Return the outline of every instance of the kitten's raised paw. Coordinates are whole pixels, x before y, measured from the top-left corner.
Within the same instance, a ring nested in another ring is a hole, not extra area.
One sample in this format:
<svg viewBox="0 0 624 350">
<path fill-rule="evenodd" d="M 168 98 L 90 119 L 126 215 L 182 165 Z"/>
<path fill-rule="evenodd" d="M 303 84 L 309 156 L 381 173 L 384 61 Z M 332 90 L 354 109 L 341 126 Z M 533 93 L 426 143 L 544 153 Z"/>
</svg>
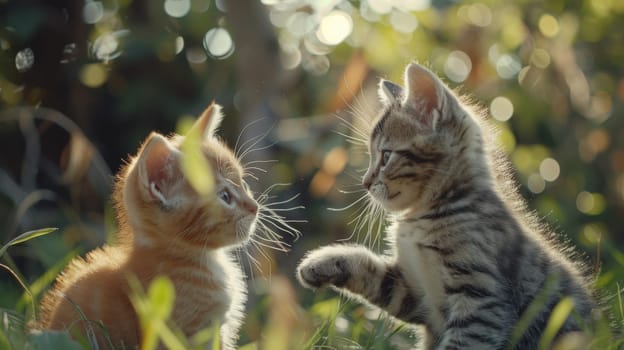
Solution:
<svg viewBox="0 0 624 350">
<path fill-rule="evenodd" d="M 325 247 L 312 252 L 301 262 L 297 269 L 297 277 L 302 285 L 309 288 L 318 288 L 330 285 L 341 287 L 345 285 L 351 275 L 348 262 L 346 257 L 335 254 L 334 249 L 328 249 L 333 247 Z"/>
</svg>

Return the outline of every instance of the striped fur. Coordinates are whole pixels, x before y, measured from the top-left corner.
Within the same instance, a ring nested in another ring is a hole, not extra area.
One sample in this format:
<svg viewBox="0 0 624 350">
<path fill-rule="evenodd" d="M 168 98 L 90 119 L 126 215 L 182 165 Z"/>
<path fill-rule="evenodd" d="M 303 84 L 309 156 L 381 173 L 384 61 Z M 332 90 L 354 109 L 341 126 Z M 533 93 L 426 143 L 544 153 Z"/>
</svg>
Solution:
<svg viewBox="0 0 624 350">
<path fill-rule="evenodd" d="M 93 329 L 100 349 L 108 349 L 111 344 L 96 322 L 102 322 L 114 348 L 136 349 L 141 345 L 141 334 L 139 322 L 131 302 L 128 280 L 130 276 L 134 277 L 146 288 L 154 277 L 161 275 L 168 277 L 174 284 L 176 296 L 171 319 L 172 325 L 188 336 L 213 325 L 221 325 L 221 348 L 230 349 L 235 347 L 238 329 L 242 321 L 246 292 L 242 271 L 228 250 L 248 240 L 255 227 L 258 206 L 242 179 L 243 169 L 232 151 L 213 135 L 221 120 L 220 107 L 212 104 L 195 123 L 193 128 L 202 139 L 200 152 L 211 166 L 214 179 L 213 191 L 201 196 L 190 184 L 181 169 L 180 160 L 185 156 L 180 149 L 185 137 L 177 135 L 168 138 L 153 132 L 117 178 L 114 198 L 119 224 L 116 245 L 106 245 L 87 254 L 86 259 L 78 258 L 70 263 L 41 301 L 42 318 L 35 328 L 42 329 L 66 330 L 84 336 L 89 328 Z M 90 322 L 81 321 L 79 309 Z"/>
<path fill-rule="evenodd" d="M 361 245 L 336 245 L 323 247 L 309 253 L 299 266 L 297 276 L 304 286 L 315 288 L 330 286 L 381 308 L 394 317 L 410 324 L 423 326 L 425 339 L 421 346 L 427 349 L 536 349 L 553 309 L 563 297 L 572 297 L 575 311 L 565 322 L 558 335 L 582 330 L 583 323 L 589 319 L 594 303 L 586 271 L 555 244 L 550 233 L 528 214 L 487 138 L 487 128 L 434 74 L 419 65 L 411 64 L 406 69 L 405 90 L 389 82 L 380 82 L 380 94 L 385 106 L 371 131 L 369 140 L 370 164 L 363 182 L 373 200 L 381 204 L 390 215 L 391 224 L 387 230 L 391 251 L 380 257 Z M 537 298 L 542 302 L 537 314 L 511 344 L 512 334 L 520 319 Z"/>
</svg>

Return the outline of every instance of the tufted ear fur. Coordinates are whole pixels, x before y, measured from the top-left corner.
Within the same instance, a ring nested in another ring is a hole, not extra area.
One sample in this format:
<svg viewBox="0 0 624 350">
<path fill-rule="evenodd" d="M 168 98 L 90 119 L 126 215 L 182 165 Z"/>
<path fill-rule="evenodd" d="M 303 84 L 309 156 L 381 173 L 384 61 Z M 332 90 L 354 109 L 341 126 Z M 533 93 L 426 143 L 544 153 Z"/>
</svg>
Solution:
<svg viewBox="0 0 624 350">
<path fill-rule="evenodd" d="M 397 101 L 400 101 L 403 95 L 403 88 L 387 80 L 382 79 L 379 83 L 378 90 L 378 94 L 383 105 L 387 106 Z"/>
<path fill-rule="evenodd" d="M 151 199 L 157 201 L 164 207 L 170 207 L 174 204 L 173 199 L 176 195 L 176 187 L 178 181 L 183 178 L 177 163 L 180 153 L 166 138 L 157 133 L 152 133 L 147 139 L 140 152 L 137 163 L 139 180 L 142 191 Z"/>
<path fill-rule="evenodd" d="M 405 77 L 405 84 L 407 92 L 404 97 L 403 105 L 414 113 L 420 122 L 434 129 L 441 115 L 441 109 L 446 97 L 445 88 L 442 82 L 431 72 L 422 66 L 412 63 L 406 68 Z"/>
<path fill-rule="evenodd" d="M 195 122 L 191 129 L 191 133 L 194 130 L 198 130 L 202 140 L 212 137 L 216 132 L 221 123 L 223 118 L 223 114 L 221 112 L 221 106 L 213 102 L 204 110 L 204 111 L 200 116 Z"/>
</svg>

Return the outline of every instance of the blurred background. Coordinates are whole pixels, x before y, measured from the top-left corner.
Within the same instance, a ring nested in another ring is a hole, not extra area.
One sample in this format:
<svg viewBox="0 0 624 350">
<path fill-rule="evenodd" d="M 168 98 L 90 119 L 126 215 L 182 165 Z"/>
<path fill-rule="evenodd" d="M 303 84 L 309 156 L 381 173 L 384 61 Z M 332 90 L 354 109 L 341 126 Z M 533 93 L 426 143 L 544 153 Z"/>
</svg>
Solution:
<svg viewBox="0 0 624 350">
<path fill-rule="evenodd" d="M 302 235 L 298 239 L 283 232 L 283 241 L 291 246 L 289 252 L 249 250 L 262 269 L 254 266 L 253 259 L 243 258 L 249 276 L 250 300 L 240 344 L 248 347 L 296 349 L 315 345 L 336 348 L 408 348 L 400 336 L 389 336 L 373 311 L 337 298 L 335 293 L 311 293 L 294 282 L 294 267 L 307 250 L 339 240 L 362 241 L 381 251 L 381 222 L 357 220 L 378 217 L 359 203 L 350 207 L 361 196 L 360 179 L 368 161 L 365 149 L 355 141 L 377 110 L 376 82 L 381 77 L 401 83 L 404 66 L 414 60 L 428 65 L 452 87 L 486 109 L 490 119 L 500 130 L 499 141 L 513 164 L 521 193 L 547 224 L 584 255 L 587 263 L 597 270 L 597 287 L 614 296 L 624 281 L 624 131 L 624 2 L 616 0 L 543 1 L 353 0 L 160 0 L 0 0 L 0 244 L 21 233 L 44 227 L 59 227 L 55 233 L 10 248 L 0 261 L 13 272 L 0 268 L 0 307 L 27 315 L 30 292 L 36 300 L 70 258 L 114 239 L 115 223 L 109 200 L 114 175 L 152 129 L 167 134 L 177 131 L 179 121 L 197 116 L 213 99 L 224 107 L 225 119 L 220 133 L 231 147 L 255 148 L 246 161 L 261 161 L 250 184 L 256 194 L 275 184 L 269 200 L 284 210 L 302 205 L 306 208 L 281 212 Z M 623 320 L 621 301 L 616 316 Z"/>
</svg>

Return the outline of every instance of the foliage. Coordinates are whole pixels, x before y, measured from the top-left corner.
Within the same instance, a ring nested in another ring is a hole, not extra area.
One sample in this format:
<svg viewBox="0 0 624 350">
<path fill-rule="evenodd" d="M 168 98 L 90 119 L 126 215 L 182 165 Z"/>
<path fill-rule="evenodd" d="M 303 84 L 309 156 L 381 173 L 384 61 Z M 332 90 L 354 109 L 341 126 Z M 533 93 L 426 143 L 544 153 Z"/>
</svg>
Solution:
<svg viewBox="0 0 624 350">
<path fill-rule="evenodd" d="M 383 224 L 362 220 L 378 214 L 363 207 L 359 182 L 368 159 L 358 140 L 377 107 L 376 86 L 379 76 L 401 82 L 403 66 L 411 60 L 423 61 L 477 105 L 487 107 L 486 115 L 499 131 L 497 137 L 511 161 L 523 196 L 557 235 L 581 252 L 585 262 L 596 273 L 596 284 L 613 319 L 592 326 L 590 348 L 623 348 L 624 339 L 609 326 L 623 326 L 624 236 L 620 222 L 624 207 L 624 107 L 624 47 L 624 2 L 611 0 L 548 1 L 440 0 L 283 1 L 271 0 L 175 0 L 29 1 L 0 1 L 0 242 L 11 242 L 0 249 L 0 306 L 3 318 L 0 348 L 59 341 L 64 349 L 76 345 L 61 334 L 26 335 L 23 327 L 36 313 L 29 309 L 69 259 L 105 242 L 114 242 L 115 220 L 109 201 L 112 176 L 151 130 L 170 133 L 201 112 L 213 99 L 224 107 L 225 120 L 220 134 L 228 144 L 240 146 L 250 172 L 251 187 L 259 194 L 275 183 L 290 183 L 273 190 L 277 203 L 301 194 L 285 204 L 306 209 L 281 212 L 304 234 L 299 241 L 284 237 L 289 254 L 268 250 L 242 259 L 250 276 L 250 300 L 240 342 L 244 349 L 387 348 L 405 349 L 416 340 L 409 329 L 398 328 L 365 307 L 327 293 L 303 291 L 293 279 L 294 267 L 308 249 L 340 240 L 360 241 L 382 251 Z M 160 281 L 136 302 L 148 313 L 170 301 L 166 282 Z M 26 242 L 12 237 L 33 238 L 42 227 L 60 227 L 57 233 Z M 172 331 L 171 343 L 192 344 Z M 552 331 L 556 332 L 557 318 L 553 314 Z M 564 315 L 567 304 L 557 307 Z"/>
</svg>

